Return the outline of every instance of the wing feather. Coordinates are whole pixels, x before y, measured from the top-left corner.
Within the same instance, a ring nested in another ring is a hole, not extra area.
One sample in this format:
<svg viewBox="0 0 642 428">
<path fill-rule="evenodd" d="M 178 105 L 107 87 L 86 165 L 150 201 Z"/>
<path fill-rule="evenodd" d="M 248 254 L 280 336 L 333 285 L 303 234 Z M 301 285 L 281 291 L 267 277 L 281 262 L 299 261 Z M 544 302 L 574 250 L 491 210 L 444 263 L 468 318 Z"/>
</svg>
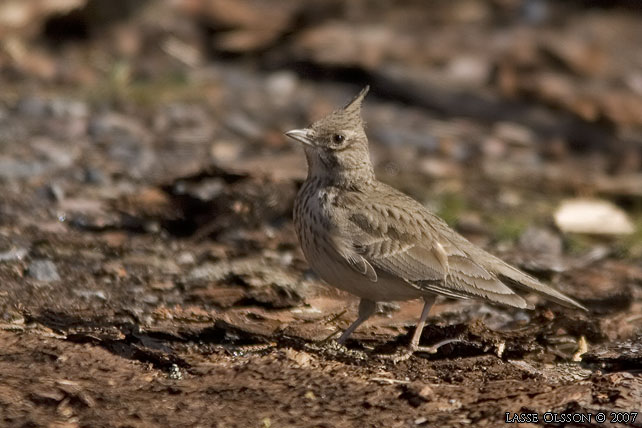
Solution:
<svg viewBox="0 0 642 428">
<path fill-rule="evenodd" d="M 440 219 L 411 198 L 386 186 L 382 187 L 387 193 L 381 197 L 370 197 L 366 200 L 360 199 L 349 201 L 347 206 L 359 207 L 349 213 L 346 231 L 356 253 L 360 255 L 375 273 L 380 270 L 401 278 L 426 291 L 457 298 L 479 297 L 517 307 L 524 308 L 529 306 L 508 284 L 530 291 L 535 291 L 563 305 L 583 307 L 573 300 L 475 246 L 450 228 Z M 360 272 L 364 266 L 359 265 Z"/>
</svg>

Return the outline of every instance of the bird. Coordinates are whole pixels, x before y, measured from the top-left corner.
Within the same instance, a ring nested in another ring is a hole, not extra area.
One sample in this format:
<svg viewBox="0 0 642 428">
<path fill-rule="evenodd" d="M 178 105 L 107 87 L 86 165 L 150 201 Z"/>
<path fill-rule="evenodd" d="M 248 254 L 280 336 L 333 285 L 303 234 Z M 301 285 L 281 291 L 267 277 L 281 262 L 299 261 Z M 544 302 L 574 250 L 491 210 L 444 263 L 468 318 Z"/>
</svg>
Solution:
<svg viewBox="0 0 642 428">
<path fill-rule="evenodd" d="M 305 128 L 288 131 L 284 134 L 303 145 L 308 168 L 307 176 L 294 201 L 293 218 L 296 233 L 306 260 L 314 272 L 327 283 L 359 297 L 358 317 L 341 335 L 337 342 L 343 345 L 352 333 L 375 313 L 378 302 L 402 301 L 421 298 L 424 304 L 409 345 L 410 352 L 435 350 L 420 345 L 420 338 L 428 316 L 437 296 L 461 299 L 477 299 L 513 307 L 533 309 L 516 290 L 536 293 L 563 306 L 587 310 L 580 303 L 475 245 L 451 228 L 440 218 L 414 199 L 377 179 L 369 152 L 369 144 L 361 111 L 364 98 L 370 89 L 367 85 L 351 101 Z"/>
</svg>

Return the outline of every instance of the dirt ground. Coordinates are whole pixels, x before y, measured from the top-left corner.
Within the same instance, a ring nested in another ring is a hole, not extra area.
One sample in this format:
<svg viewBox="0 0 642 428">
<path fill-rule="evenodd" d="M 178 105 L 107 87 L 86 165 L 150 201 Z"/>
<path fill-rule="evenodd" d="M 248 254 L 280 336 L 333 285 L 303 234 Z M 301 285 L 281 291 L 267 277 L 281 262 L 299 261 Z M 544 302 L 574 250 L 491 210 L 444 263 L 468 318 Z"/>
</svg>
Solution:
<svg viewBox="0 0 642 428">
<path fill-rule="evenodd" d="M 415 427 L 503 426 L 521 416 L 520 426 L 642 426 L 642 369 L 642 49 L 642 14 L 635 2 L 514 0 L 474 1 L 365 1 L 259 1 L 245 0 L 132 2 L 97 0 L 0 2 L 0 427 Z M 324 285 L 307 267 L 290 222 L 293 200 L 307 170 L 301 149 L 284 138 L 283 131 L 302 126 L 346 102 L 366 83 L 372 87 L 363 109 L 378 177 L 420 200 L 472 241 L 550 283 L 589 308 L 589 313 L 566 309 L 529 295 L 535 311 L 508 309 L 474 301 L 437 300 L 420 343 L 441 345 L 436 353 L 397 359 L 395 354 L 408 343 L 422 306 L 419 301 L 388 303 L 342 347 L 331 339 L 356 318 L 356 299 Z M 607 204 L 614 213 L 584 233 L 573 233 L 557 216 L 564 201 L 582 198 Z"/>
</svg>

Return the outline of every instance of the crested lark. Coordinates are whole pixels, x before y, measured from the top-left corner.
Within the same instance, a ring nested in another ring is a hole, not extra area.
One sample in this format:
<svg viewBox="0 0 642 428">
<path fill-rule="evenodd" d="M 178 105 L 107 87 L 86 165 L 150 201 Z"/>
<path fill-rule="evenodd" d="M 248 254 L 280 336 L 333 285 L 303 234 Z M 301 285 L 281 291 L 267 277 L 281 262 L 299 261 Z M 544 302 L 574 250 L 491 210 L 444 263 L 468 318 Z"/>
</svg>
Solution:
<svg viewBox="0 0 642 428">
<path fill-rule="evenodd" d="M 377 301 L 395 301 L 423 298 L 425 303 L 410 344 L 410 351 L 425 350 L 419 343 L 424 324 L 437 295 L 459 298 L 476 298 L 520 308 L 530 307 L 512 288 L 536 292 L 562 305 L 586 309 L 579 303 L 477 247 L 453 230 L 442 220 L 412 198 L 377 180 L 369 156 L 368 142 L 361 116 L 361 104 L 368 90 L 367 86 L 344 108 L 335 111 L 306 128 L 288 131 L 286 135 L 304 144 L 308 167 L 307 178 L 299 192 L 294 205 L 295 228 L 305 256 L 314 271 L 326 282 L 360 297 L 359 316 L 337 340 L 343 344 L 353 331 L 374 313 Z"/>
</svg>

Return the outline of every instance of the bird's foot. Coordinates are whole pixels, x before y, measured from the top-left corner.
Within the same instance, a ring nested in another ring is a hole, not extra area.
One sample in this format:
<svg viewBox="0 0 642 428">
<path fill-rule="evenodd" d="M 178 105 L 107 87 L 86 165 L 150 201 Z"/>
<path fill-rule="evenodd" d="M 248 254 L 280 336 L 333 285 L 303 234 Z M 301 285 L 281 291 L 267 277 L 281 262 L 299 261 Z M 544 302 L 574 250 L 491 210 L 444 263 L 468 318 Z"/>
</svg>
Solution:
<svg viewBox="0 0 642 428">
<path fill-rule="evenodd" d="M 411 344 L 410 349 L 415 353 L 417 352 L 422 353 L 435 354 L 443 346 L 452 343 L 460 342 L 463 341 L 459 338 L 450 338 L 441 341 L 431 346 L 421 346 L 417 345 L 413 346 Z"/>
<path fill-rule="evenodd" d="M 389 361 L 395 364 L 408 360 L 413 354 L 415 352 L 409 348 L 405 347 L 399 349 L 392 354 L 373 354 L 370 356 L 376 359 L 384 361 Z"/>
<path fill-rule="evenodd" d="M 398 350 L 392 354 L 374 354 L 373 357 L 382 360 L 391 361 L 396 364 L 396 363 L 408 360 L 412 356 L 417 353 L 435 354 L 443 346 L 452 343 L 460 342 L 462 340 L 458 338 L 449 338 L 441 341 L 431 346 L 420 346 L 417 344 L 410 344 L 410 346 Z"/>
</svg>

